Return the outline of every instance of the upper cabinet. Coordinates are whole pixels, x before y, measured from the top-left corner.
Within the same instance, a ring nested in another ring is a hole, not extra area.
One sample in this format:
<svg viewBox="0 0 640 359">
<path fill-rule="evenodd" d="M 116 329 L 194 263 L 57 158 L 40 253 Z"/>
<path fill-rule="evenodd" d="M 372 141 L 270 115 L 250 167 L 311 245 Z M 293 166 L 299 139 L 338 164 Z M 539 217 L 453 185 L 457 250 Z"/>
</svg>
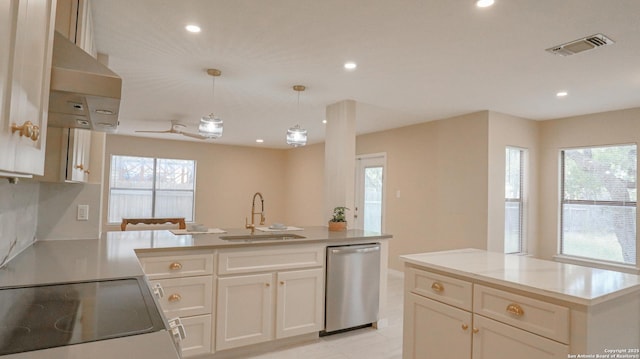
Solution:
<svg viewBox="0 0 640 359">
<path fill-rule="evenodd" d="M 16 0 L 14 1 L 0 1 L 0 66 L 0 175 L 12 177 L 28 176 L 43 173 L 46 141 L 46 132 L 54 25 L 55 0 Z"/>
<path fill-rule="evenodd" d="M 58 0 L 55 29 L 61 33 L 93 57 L 97 59 L 97 50 L 95 46 L 93 32 L 93 22 L 91 13 L 89 0 Z"/>
</svg>

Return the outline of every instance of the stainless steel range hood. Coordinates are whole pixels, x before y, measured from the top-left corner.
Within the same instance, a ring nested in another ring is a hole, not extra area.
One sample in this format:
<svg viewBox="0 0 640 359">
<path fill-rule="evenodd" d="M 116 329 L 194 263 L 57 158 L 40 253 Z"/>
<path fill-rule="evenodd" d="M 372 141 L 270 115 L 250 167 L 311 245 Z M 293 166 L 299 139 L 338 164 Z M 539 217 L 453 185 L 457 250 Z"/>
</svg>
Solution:
<svg viewBox="0 0 640 359">
<path fill-rule="evenodd" d="M 113 131 L 117 128 L 122 86 L 122 81 L 120 77 L 58 32 L 56 30 L 54 38 L 48 124 L 53 127 L 81 128 L 99 131 Z"/>
</svg>

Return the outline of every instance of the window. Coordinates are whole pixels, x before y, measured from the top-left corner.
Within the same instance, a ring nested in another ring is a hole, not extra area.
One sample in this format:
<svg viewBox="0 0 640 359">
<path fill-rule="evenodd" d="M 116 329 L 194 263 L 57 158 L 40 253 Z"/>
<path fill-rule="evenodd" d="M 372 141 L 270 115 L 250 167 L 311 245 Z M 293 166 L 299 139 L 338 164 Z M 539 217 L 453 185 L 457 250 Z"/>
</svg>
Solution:
<svg viewBox="0 0 640 359">
<path fill-rule="evenodd" d="M 568 149 L 561 152 L 561 187 L 561 254 L 632 265 L 636 265 L 636 208 L 637 192 L 636 187 L 637 165 L 637 145 L 620 145 L 615 146 Z"/>
<path fill-rule="evenodd" d="M 523 252 L 524 233 L 523 226 L 524 213 L 523 190 L 524 166 L 524 149 L 506 147 L 506 154 L 505 183 L 505 238 L 504 249 L 505 253 L 518 253 Z"/>
<path fill-rule="evenodd" d="M 189 160 L 166 159 L 115 155 L 111 157 L 111 162 L 108 223 L 119 223 L 122 218 L 173 217 L 184 217 L 187 222 L 193 222 L 195 190 L 195 161 Z"/>
</svg>

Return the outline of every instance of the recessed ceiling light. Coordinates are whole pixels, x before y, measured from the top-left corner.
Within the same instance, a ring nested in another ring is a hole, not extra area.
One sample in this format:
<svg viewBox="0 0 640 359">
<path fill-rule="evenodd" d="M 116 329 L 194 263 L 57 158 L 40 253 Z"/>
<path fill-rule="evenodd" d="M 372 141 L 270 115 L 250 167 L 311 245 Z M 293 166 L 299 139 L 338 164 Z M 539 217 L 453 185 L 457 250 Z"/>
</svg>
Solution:
<svg viewBox="0 0 640 359">
<path fill-rule="evenodd" d="M 262 143 L 265 141 L 262 139 L 256 139 L 256 142 L 258 143 Z"/>
<path fill-rule="evenodd" d="M 355 62 L 347 62 L 344 64 L 344 68 L 348 70 L 352 70 L 356 69 L 357 65 Z"/>
<path fill-rule="evenodd" d="M 190 24 L 190 25 L 185 26 L 185 29 L 190 32 L 194 33 L 198 33 L 201 32 L 201 28 L 199 26 Z"/>
<path fill-rule="evenodd" d="M 491 6 L 494 4 L 494 0 L 477 0 L 476 2 L 476 6 L 482 8 Z"/>
<path fill-rule="evenodd" d="M 564 91 L 560 91 L 562 92 L 559 92 L 555 95 L 558 97 L 564 97 L 568 95 L 568 92 Z"/>
</svg>

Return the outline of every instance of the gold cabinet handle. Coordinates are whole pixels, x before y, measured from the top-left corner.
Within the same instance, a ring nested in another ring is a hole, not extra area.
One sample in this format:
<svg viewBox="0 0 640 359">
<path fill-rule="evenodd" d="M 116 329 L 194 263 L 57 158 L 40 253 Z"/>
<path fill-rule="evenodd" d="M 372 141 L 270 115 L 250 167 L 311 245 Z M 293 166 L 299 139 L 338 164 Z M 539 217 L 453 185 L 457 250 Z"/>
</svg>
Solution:
<svg viewBox="0 0 640 359">
<path fill-rule="evenodd" d="M 172 294 L 168 297 L 168 301 L 171 302 L 177 302 L 181 300 L 182 299 L 180 295 L 176 293 L 173 294 Z"/>
<path fill-rule="evenodd" d="M 465 331 L 470 327 L 466 324 L 462 324 L 462 330 L 466 330 Z"/>
<path fill-rule="evenodd" d="M 437 282 L 433 282 L 432 286 L 431 284 L 431 289 L 437 292 L 441 292 L 444 291 L 444 287 L 441 283 Z"/>
<path fill-rule="evenodd" d="M 182 264 L 178 262 L 174 262 L 170 264 L 169 267 L 170 270 L 178 270 L 182 269 Z"/>
<path fill-rule="evenodd" d="M 84 172 L 86 174 L 90 174 L 90 170 L 89 169 L 85 169 Z"/>
<path fill-rule="evenodd" d="M 75 166 L 75 168 L 80 170 L 84 170 L 84 166 L 81 164 L 79 164 Z"/>
<path fill-rule="evenodd" d="M 283 285 L 285 284 L 285 281 L 280 281 L 280 284 Z"/>
<path fill-rule="evenodd" d="M 34 141 L 38 140 L 40 134 L 40 130 L 39 126 L 35 125 L 30 121 L 26 121 L 20 126 L 14 123 L 11 125 L 11 129 L 12 133 L 19 132 L 20 136 L 24 136 L 25 137 L 30 138 Z"/>
<path fill-rule="evenodd" d="M 270 287 L 270 284 L 269 283 L 265 283 L 265 287 Z"/>
<path fill-rule="evenodd" d="M 522 307 L 517 304 L 513 303 L 511 304 L 510 304 L 506 307 L 506 311 L 511 314 L 519 317 L 524 315 L 524 311 Z"/>
<path fill-rule="evenodd" d="M 473 333 L 475 334 L 479 333 L 479 328 L 475 328 L 475 326 L 472 330 Z"/>
</svg>

